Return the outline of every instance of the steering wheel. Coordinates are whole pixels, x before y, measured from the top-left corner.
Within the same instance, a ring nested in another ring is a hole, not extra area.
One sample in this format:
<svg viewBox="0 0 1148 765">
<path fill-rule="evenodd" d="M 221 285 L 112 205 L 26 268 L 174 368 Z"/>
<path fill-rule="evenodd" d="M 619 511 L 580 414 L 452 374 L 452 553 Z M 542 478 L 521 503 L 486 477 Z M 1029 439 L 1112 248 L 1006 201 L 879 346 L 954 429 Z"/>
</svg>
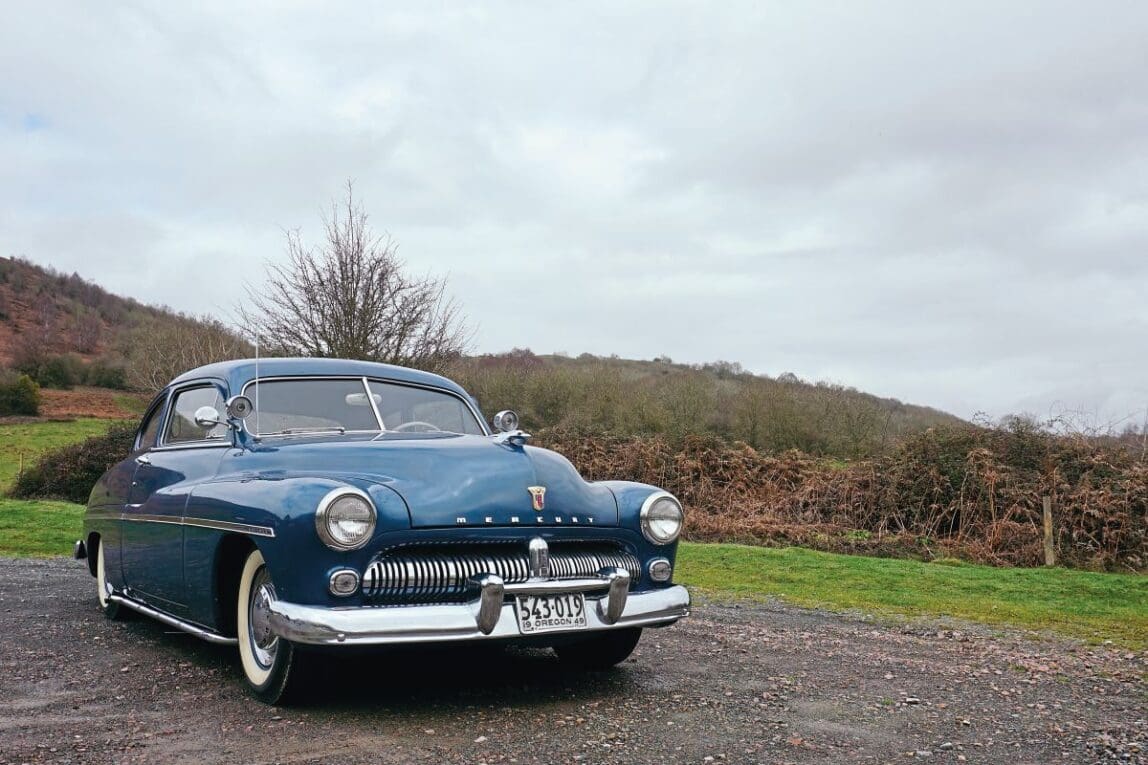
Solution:
<svg viewBox="0 0 1148 765">
<path fill-rule="evenodd" d="M 440 428 L 433 424 L 425 421 L 410 421 L 389 429 L 394 432 L 441 432 Z"/>
</svg>

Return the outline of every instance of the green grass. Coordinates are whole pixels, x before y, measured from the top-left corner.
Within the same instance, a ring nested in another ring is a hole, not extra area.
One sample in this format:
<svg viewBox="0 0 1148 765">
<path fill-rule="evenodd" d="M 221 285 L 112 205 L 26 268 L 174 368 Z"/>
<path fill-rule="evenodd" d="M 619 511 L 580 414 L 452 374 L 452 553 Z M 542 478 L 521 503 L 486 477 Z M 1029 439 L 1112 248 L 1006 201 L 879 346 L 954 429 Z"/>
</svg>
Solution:
<svg viewBox="0 0 1148 765">
<path fill-rule="evenodd" d="M 74 542 L 81 535 L 83 506 L 65 502 L 0 498 L 0 556 L 38 557 L 70 554 Z M 6 491 L 19 472 L 21 463 L 26 467 L 31 466 L 44 451 L 79 441 L 104 432 L 114 423 L 110 420 L 85 418 L 72 421 L 55 421 L 15 424 L 0 424 L 0 492 Z"/>
<path fill-rule="evenodd" d="M 83 440 L 90 436 L 105 433 L 115 421 L 103 419 L 86 418 L 69 421 L 55 421 L 15 424 L 0 424 L 0 489 L 5 490 L 17 476 L 22 462 L 25 467 L 31 466 L 44 451 Z"/>
<path fill-rule="evenodd" d="M 775 597 L 796 605 L 840 610 L 856 609 L 875 614 L 915 617 L 949 616 L 987 624 L 1051 630 L 1093 642 L 1107 640 L 1134 648 L 1148 647 L 1148 576 L 1094 573 L 1065 569 L 1019 569 L 997 568 L 945 561 L 943 565 L 915 561 L 829 554 L 797 548 L 774 549 L 736 545 L 683 543 L 679 550 L 676 579 L 707 594 L 761 599 Z"/>
<path fill-rule="evenodd" d="M 11 557 L 45 557 L 70 555 L 75 541 L 81 537 L 84 506 L 65 502 L 33 500 L 14 500 L 0 498 L 0 556 Z"/>
</svg>

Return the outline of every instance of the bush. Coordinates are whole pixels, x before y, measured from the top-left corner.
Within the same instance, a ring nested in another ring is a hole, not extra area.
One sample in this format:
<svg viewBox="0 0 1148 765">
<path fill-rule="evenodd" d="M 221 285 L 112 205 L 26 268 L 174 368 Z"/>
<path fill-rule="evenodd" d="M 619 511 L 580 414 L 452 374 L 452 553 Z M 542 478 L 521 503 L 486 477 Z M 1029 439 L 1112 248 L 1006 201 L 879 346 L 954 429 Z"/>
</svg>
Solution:
<svg viewBox="0 0 1148 765">
<path fill-rule="evenodd" d="M 92 488 L 101 475 L 114 464 L 124 458 L 131 450 L 136 428 L 134 424 L 122 423 L 112 426 L 107 433 L 89 438 L 83 442 L 66 446 L 46 452 L 35 465 L 18 477 L 9 495 L 15 498 L 56 499 L 85 504 Z"/>
<path fill-rule="evenodd" d="M 101 360 L 96 360 L 87 365 L 84 371 L 83 383 L 88 386 L 120 390 L 128 390 L 127 369 L 121 364 L 113 363 Z"/>
<path fill-rule="evenodd" d="M 26 374 L 17 374 L 7 370 L 0 374 L 0 415 L 22 415 L 35 416 L 39 414 L 40 396 L 40 386 Z"/>
<path fill-rule="evenodd" d="M 31 378 L 42 387 L 58 389 L 70 389 L 75 385 L 82 382 L 85 370 L 82 360 L 74 354 L 56 355 L 40 355 L 25 352 L 13 362 L 15 369 Z"/>
</svg>

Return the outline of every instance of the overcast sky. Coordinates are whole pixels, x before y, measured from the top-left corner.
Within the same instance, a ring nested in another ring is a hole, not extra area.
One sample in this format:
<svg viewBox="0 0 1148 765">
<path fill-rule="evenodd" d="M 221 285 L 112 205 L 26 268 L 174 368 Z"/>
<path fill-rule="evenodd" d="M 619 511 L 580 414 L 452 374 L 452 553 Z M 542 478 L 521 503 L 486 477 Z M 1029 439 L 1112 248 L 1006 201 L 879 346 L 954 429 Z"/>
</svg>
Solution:
<svg viewBox="0 0 1148 765">
<path fill-rule="evenodd" d="M 411 270 L 449 276 L 449 289 L 476 327 L 475 352 L 529 349 L 694 362 L 725 359 L 759 373 L 829 380 L 963 415 L 1079 411 L 1092 423 L 1145 418 L 1148 379 L 1148 2 L 909 2 L 387 4 L 351 3 L 7 3 L 0 31 L 0 252 L 80 274 L 117 293 L 195 313 L 232 314 L 246 281 L 261 282 L 266 263 L 283 259 L 285 228 L 316 240 L 323 212 L 350 177 L 375 226 L 392 234 Z"/>
</svg>

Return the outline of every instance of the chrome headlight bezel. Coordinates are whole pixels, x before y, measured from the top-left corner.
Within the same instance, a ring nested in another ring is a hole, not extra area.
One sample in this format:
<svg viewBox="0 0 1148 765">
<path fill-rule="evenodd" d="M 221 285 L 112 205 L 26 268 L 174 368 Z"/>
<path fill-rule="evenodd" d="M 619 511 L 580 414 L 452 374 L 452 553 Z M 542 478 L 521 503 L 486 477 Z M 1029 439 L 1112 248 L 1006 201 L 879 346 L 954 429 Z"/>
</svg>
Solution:
<svg viewBox="0 0 1148 765">
<path fill-rule="evenodd" d="M 670 544 L 677 540 L 684 526 L 684 511 L 680 502 L 670 493 L 663 491 L 658 491 L 646 498 L 641 507 L 640 514 L 640 525 L 643 536 L 652 543 L 661 546 Z M 655 531 L 654 521 L 665 520 L 655 516 L 651 517 L 656 505 L 663 504 L 668 501 L 677 510 L 677 526 L 673 533 L 664 537 L 659 536 Z"/>
<path fill-rule="evenodd" d="M 331 491 L 322 498 L 316 510 L 315 521 L 316 532 L 325 545 L 337 551 L 350 551 L 359 549 L 368 544 L 374 534 L 377 522 L 377 511 L 369 496 L 361 490 L 351 487 L 340 487 Z M 367 530 L 360 539 L 348 542 L 338 537 L 331 529 L 331 509 L 335 502 L 345 497 L 352 497 L 363 502 L 368 511 Z"/>
</svg>

